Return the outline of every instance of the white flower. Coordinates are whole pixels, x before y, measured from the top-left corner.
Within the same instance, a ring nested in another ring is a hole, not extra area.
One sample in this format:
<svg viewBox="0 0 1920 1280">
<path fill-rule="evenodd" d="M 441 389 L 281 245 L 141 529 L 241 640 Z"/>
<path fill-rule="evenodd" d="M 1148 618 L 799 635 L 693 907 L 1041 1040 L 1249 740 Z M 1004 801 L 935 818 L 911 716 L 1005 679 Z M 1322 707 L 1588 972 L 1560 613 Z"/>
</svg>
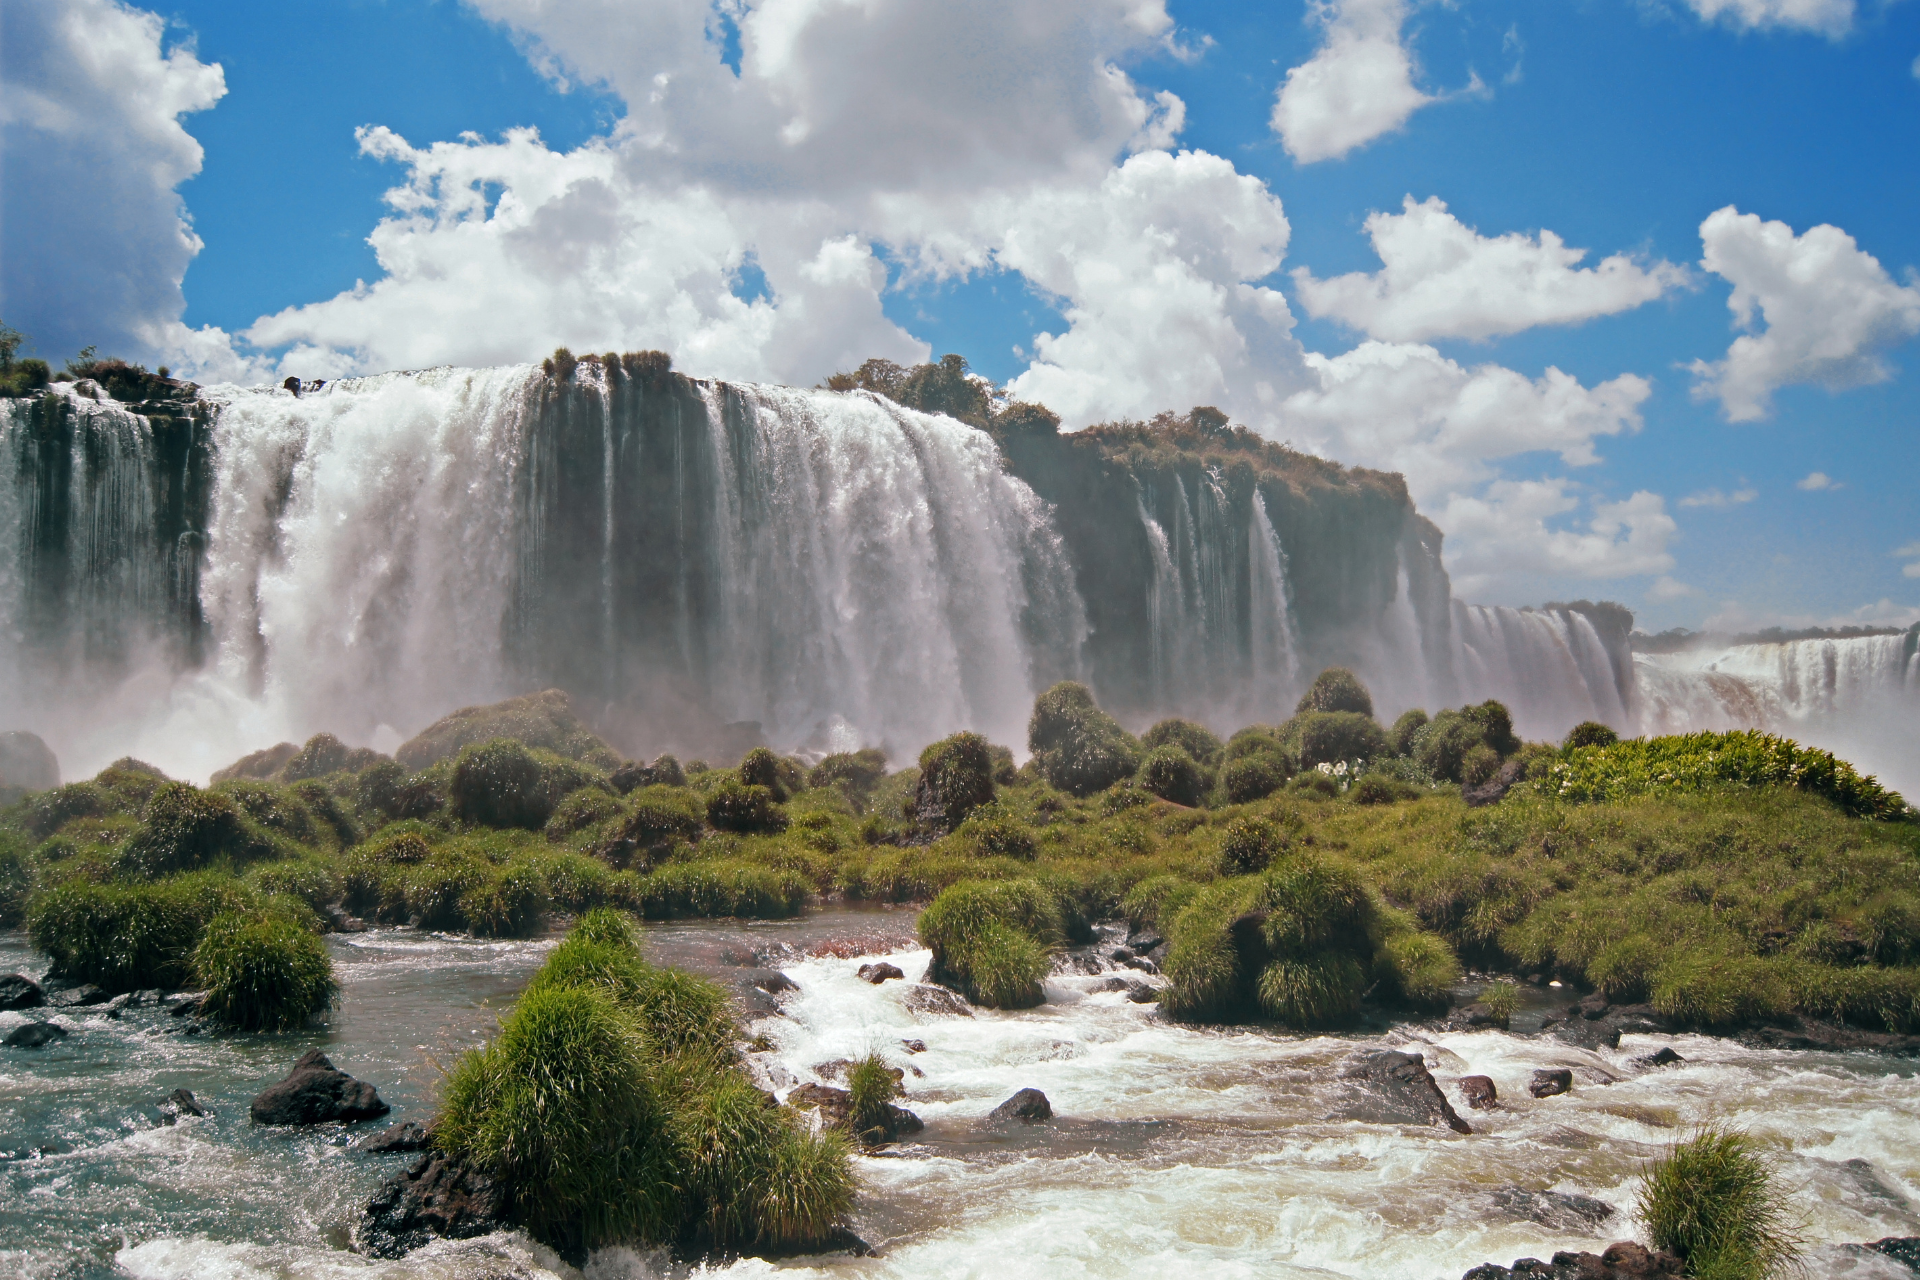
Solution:
<svg viewBox="0 0 1920 1280">
<path fill-rule="evenodd" d="M 1330 763 L 1322 762 L 1316 766 L 1317 771 L 1324 775 L 1330 775 L 1334 772 L 1333 767 Z"/>
<path fill-rule="evenodd" d="M 1333 773 L 1344 778 L 1349 771 L 1346 761 L 1341 761 L 1333 768 Z"/>
</svg>

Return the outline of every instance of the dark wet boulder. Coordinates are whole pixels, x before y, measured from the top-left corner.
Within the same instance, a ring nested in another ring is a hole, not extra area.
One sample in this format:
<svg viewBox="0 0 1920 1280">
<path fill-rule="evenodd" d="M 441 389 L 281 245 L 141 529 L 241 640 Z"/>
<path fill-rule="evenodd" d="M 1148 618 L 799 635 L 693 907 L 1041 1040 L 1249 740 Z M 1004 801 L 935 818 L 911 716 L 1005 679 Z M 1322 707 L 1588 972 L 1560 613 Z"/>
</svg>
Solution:
<svg viewBox="0 0 1920 1280">
<path fill-rule="evenodd" d="M 747 979 L 751 986 L 769 995 L 776 995 L 799 990 L 799 985 L 788 975 L 777 969 L 752 970 Z"/>
<path fill-rule="evenodd" d="M 1140 1004 L 1157 1003 L 1161 998 L 1162 990 L 1140 982 L 1135 982 L 1128 987 L 1127 998 L 1132 1003 Z"/>
<path fill-rule="evenodd" d="M 1673 1022 L 1648 1005 L 1612 1005 L 1597 993 L 1573 1005 L 1545 1027 L 1546 1033 L 1556 1039 L 1587 1049 L 1617 1049 L 1622 1034 L 1661 1034 L 1679 1029 Z"/>
<path fill-rule="evenodd" d="M 1867 1248 L 1904 1264 L 1920 1277 L 1920 1237 L 1887 1237 L 1868 1244 Z"/>
<path fill-rule="evenodd" d="M 51 987 L 46 991 L 46 1005 L 57 1008 L 79 1008 L 105 1004 L 111 999 L 110 994 L 96 984 L 81 983 L 74 985 Z"/>
<path fill-rule="evenodd" d="M 1342 1072 L 1340 1077 L 1352 1087 L 1352 1095 L 1341 1111 L 1340 1117 L 1371 1123 L 1443 1126 L 1462 1134 L 1472 1133 L 1471 1127 L 1454 1110 L 1419 1055 L 1389 1050 L 1375 1050 L 1357 1056 Z"/>
<path fill-rule="evenodd" d="M 379 1098 L 375 1087 L 335 1068 L 323 1053 L 316 1049 L 300 1057 L 287 1077 L 263 1091 L 251 1103 L 250 1112 L 253 1122 L 266 1125 L 308 1125 L 332 1122 L 353 1122 L 385 1116 L 391 1108 Z"/>
<path fill-rule="evenodd" d="M 988 1117 L 989 1121 L 1004 1123 L 1016 1121 L 1029 1124 L 1046 1122 L 1054 1116 L 1049 1100 L 1042 1091 L 1032 1088 L 1022 1088 L 990 1112 Z"/>
<path fill-rule="evenodd" d="M 1483 1075 L 1474 1075 L 1461 1078 L 1458 1082 L 1458 1086 L 1469 1107 L 1478 1110 L 1491 1110 L 1497 1106 L 1497 1090 L 1491 1078 Z"/>
<path fill-rule="evenodd" d="M 367 1204 L 355 1234 L 355 1244 L 361 1253 L 380 1258 L 398 1258 L 436 1238 L 461 1239 L 477 1237 L 506 1228 L 509 1207 L 505 1190 L 487 1176 L 450 1157 L 436 1153 L 423 1154 L 408 1170 L 388 1180 Z"/>
<path fill-rule="evenodd" d="M 843 1127 L 847 1124 L 851 1106 L 851 1095 L 848 1090 L 809 1082 L 797 1086 L 787 1094 L 786 1104 L 799 1110 L 816 1110 L 820 1112 L 823 1122 L 831 1127 Z"/>
<path fill-rule="evenodd" d="M 911 1012 L 928 1016 L 973 1017 L 972 1010 L 963 997 L 943 987 L 927 984 L 917 984 L 907 988 L 904 1000 L 905 1008 Z"/>
<path fill-rule="evenodd" d="M 1510 759 L 1503 764 L 1496 775 L 1481 785 L 1463 789 L 1462 797 L 1468 807 L 1481 807 L 1497 803 L 1520 781 L 1524 770 L 1522 762 L 1516 759 Z"/>
<path fill-rule="evenodd" d="M 1657 1068 L 1682 1062 L 1686 1060 L 1669 1046 L 1663 1046 L 1653 1053 L 1634 1059 L 1634 1064 L 1647 1068 Z"/>
<path fill-rule="evenodd" d="M 919 1054 L 927 1051 L 927 1046 L 923 1040 L 915 1039 L 904 1039 L 900 1042 L 908 1054 Z"/>
<path fill-rule="evenodd" d="M 1622 1241 L 1610 1245 L 1601 1253 L 1560 1251 L 1544 1262 L 1536 1258 L 1520 1258 L 1510 1267 L 1484 1264 L 1465 1273 L 1462 1280 L 1516 1280 L 1522 1276 L 1542 1280 L 1659 1280 L 1663 1277 L 1678 1277 L 1684 1275 L 1684 1263 L 1673 1254 L 1649 1250 L 1638 1243 Z"/>
<path fill-rule="evenodd" d="M 899 967 L 887 962 L 861 965 L 857 971 L 857 976 L 873 985 L 878 985 L 891 979 L 904 979 L 904 973 Z"/>
<path fill-rule="evenodd" d="M 1536 1100 L 1556 1096 L 1570 1092 L 1572 1087 L 1572 1071 L 1568 1068 L 1543 1068 L 1534 1070 L 1527 1089 Z"/>
<path fill-rule="evenodd" d="M 1595 992 L 1576 1002 L 1569 1011 L 1569 1016 L 1578 1016 L 1589 1021 L 1595 1021 L 1605 1017 L 1609 1010 L 1611 1004 L 1603 993 Z"/>
<path fill-rule="evenodd" d="M 68 1033 L 66 1028 L 54 1022 L 28 1022 L 15 1027 L 7 1034 L 2 1044 L 8 1048 L 40 1048 L 66 1037 Z"/>
<path fill-rule="evenodd" d="M 177 1088 L 159 1104 L 158 1109 L 162 1124 L 170 1126 L 187 1117 L 206 1117 L 213 1114 L 198 1102 L 192 1092 L 184 1088 Z"/>
<path fill-rule="evenodd" d="M 349 1149 L 362 1154 L 379 1154 L 426 1151 L 432 1140 L 427 1128 L 416 1122 L 406 1121 L 391 1125 L 385 1129 L 356 1140 Z"/>
<path fill-rule="evenodd" d="M 1920 1035 L 1869 1031 L 1790 1014 L 1767 1025 L 1748 1028 L 1736 1036 L 1741 1043 L 1757 1048 L 1811 1050 L 1831 1052 L 1868 1051 L 1903 1057 L 1920 1057 Z"/>
<path fill-rule="evenodd" d="M 21 974 L 0 976 L 0 1011 L 13 1011 L 42 1006 L 45 1002 L 45 994 L 39 984 Z"/>
<path fill-rule="evenodd" d="M 1598 1198 L 1552 1191 L 1537 1191 L 1517 1186 L 1508 1186 L 1495 1189 L 1489 1198 L 1494 1209 L 1509 1218 L 1532 1222 L 1563 1231 L 1590 1235 L 1616 1213 L 1614 1206 Z"/>
</svg>

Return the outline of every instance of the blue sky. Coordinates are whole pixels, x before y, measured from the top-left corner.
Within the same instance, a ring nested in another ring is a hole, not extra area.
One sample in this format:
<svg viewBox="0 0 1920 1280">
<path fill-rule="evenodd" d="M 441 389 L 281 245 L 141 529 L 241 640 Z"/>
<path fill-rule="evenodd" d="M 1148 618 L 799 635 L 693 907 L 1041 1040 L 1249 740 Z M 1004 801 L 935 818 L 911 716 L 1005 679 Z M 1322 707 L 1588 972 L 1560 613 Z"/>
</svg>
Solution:
<svg viewBox="0 0 1920 1280">
<path fill-rule="evenodd" d="M 1511 604 L 1578 595 L 1624 600 L 1647 626 L 1911 620 L 1920 606 L 1920 4 L 1814 0 L 1401 4 L 1088 3 L 1048 18 L 1014 6 L 704 0 L 352 0 L 305 8 L 191 1 L 149 11 L 98 0 L 23 2 L 7 12 L 3 314 L 57 359 L 89 339 L 213 379 L 533 358 L 552 346 L 667 346 L 689 373 L 810 382 L 864 354 L 964 353 L 977 369 L 1079 422 L 1214 401 L 1259 430 L 1343 460 L 1405 470 L 1423 509 L 1443 525 L 1461 595 Z M 113 42 L 120 60 L 83 83 L 61 41 Z M 1396 284 L 1368 234 L 1376 212 L 1411 254 Z M 1758 341 L 1740 379 L 1710 371 L 1743 332 Z M 64 141 L 49 101 L 93 122 L 86 147 Z M 1545 262 L 1543 233 L 1588 253 L 1570 271 Z M 1759 303 L 1744 331 L 1727 305 L 1742 280 Z M 74 289 L 72 270 L 132 281 L 124 289 Z M 1450 274 L 1432 265 L 1465 245 L 1474 252 Z M 1579 275 L 1619 254 L 1612 276 Z"/>
</svg>

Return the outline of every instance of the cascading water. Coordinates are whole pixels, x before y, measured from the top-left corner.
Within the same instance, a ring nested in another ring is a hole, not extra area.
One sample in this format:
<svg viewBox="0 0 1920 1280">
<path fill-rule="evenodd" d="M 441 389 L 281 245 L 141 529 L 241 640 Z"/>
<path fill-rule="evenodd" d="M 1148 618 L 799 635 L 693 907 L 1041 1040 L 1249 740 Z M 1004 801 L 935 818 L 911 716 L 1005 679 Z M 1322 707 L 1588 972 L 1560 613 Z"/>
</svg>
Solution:
<svg viewBox="0 0 1920 1280">
<path fill-rule="evenodd" d="M 1277 705 L 1300 680 L 1297 640 L 1292 621 L 1292 596 L 1287 574 L 1287 556 L 1267 513 L 1264 496 L 1256 492 L 1253 500 L 1254 518 L 1248 530 L 1248 559 L 1251 566 L 1250 587 L 1251 677 L 1260 700 Z"/>
<path fill-rule="evenodd" d="M 1625 692 L 1618 685 L 1612 655 L 1588 616 L 1570 609 L 1533 610 L 1454 603 L 1454 622 L 1460 666 L 1460 686 L 1471 700 L 1497 698 L 1513 711 L 1516 730 L 1525 738 L 1556 739 L 1572 724 L 1593 719 L 1624 730 L 1632 722 Z"/>
</svg>

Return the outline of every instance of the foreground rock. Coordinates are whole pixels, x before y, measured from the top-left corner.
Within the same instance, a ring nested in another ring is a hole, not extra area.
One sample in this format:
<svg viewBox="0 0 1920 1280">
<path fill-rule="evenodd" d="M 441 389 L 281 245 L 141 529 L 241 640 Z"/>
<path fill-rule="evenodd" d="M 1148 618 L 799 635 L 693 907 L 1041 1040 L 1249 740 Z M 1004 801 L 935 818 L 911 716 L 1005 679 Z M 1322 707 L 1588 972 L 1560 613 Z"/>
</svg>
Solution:
<svg viewBox="0 0 1920 1280">
<path fill-rule="evenodd" d="M 37 1007 L 45 1003 L 44 993 L 39 984 L 21 974 L 0 976 L 0 1011 L 14 1011 Z"/>
<path fill-rule="evenodd" d="M 375 1087 L 336 1069 L 321 1051 L 313 1050 L 302 1056 L 285 1079 L 267 1088 L 251 1102 L 250 1112 L 255 1124 L 298 1126 L 334 1122 L 350 1123 L 386 1115 L 391 1109 L 379 1096 Z"/>
<path fill-rule="evenodd" d="M 464 1240 L 506 1228 L 509 1207 L 504 1190 L 490 1178 L 443 1154 L 423 1154 L 408 1170 L 388 1180 L 367 1204 L 354 1239 L 360 1252 L 379 1258 L 396 1259 L 438 1237 Z"/>
<path fill-rule="evenodd" d="M 1471 1134 L 1472 1128 L 1455 1111 L 1419 1055 L 1380 1049 L 1359 1055 L 1341 1072 L 1341 1078 L 1355 1086 L 1355 1097 L 1342 1109 L 1341 1118 L 1373 1123 L 1445 1126 L 1460 1134 Z"/>
<path fill-rule="evenodd" d="M 1493 1110 L 1497 1105 L 1497 1089 L 1492 1079 L 1484 1075 L 1474 1075 L 1461 1078 L 1458 1082 L 1458 1087 L 1470 1108 L 1478 1110 Z"/>
<path fill-rule="evenodd" d="M 1608 1246 L 1603 1253 L 1559 1251 L 1546 1262 L 1533 1258 L 1518 1259 L 1510 1268 L 1492 1264 L 1484 1264 L 1465 1273 L 1461 1280 L 1505 1280 L 1522 1277 L 1550 1278 L 1554 1280 L 1635 1280 L 1684 1275 L 1684 1263 L 1670 1253 L 1651 1251 L 1634 1242 L 1617 1242 Z"/>
<path fill-rule="evenodd" d="M 69 1033 L 65 1027 L 51 1022 L 29 1022 L 16 1027 L 7 1034 L 3 1043 L 7 1048 L 40 1048 L 66 1037 Z"/>
<path fill-rule="evenodd" d="M 972 1010 L 963 997 L 943 987 L 926 984 L 917 984 L 907 988 L 903 1002 L 908 1011 L 931 1016 L 973 1017 Z"/>
<path fill-rule="evenodd" d="M 857 971 L 857 976 L 871 984 L 878 985 L 891 979 L 904 979 L 904 972 L 893 964 L 885 962 L 870 964 L 862 964 Z"/>
<path fill-rule="evenodd" d="M 199 1103 L 192 1092 L 184 1088 L 177 1088 L 158 1105 L 162 1125 L 171 1126 L 183 1118 L 211 1116 L 211 1112 Z"/>
<path fill-rule="evenodd" d="M 1032 1088 L 1022 1088 L 990 1112 L 988 1121 L 1003 1123 L 1016 1122 L 1031 1124 L 1052 1120 L 1053 1114 L 1049 1101 L 1042 1091 Z"/>
<path fill-rule="evenodd" d="M 1531 1095 L 1537 1100 L 1569 1093 L 1572 1087 L 1572 1073 L 1570 1068 L 1543 1068 L 1534 1070 L 1528 1088 Z"/>
</svg>

